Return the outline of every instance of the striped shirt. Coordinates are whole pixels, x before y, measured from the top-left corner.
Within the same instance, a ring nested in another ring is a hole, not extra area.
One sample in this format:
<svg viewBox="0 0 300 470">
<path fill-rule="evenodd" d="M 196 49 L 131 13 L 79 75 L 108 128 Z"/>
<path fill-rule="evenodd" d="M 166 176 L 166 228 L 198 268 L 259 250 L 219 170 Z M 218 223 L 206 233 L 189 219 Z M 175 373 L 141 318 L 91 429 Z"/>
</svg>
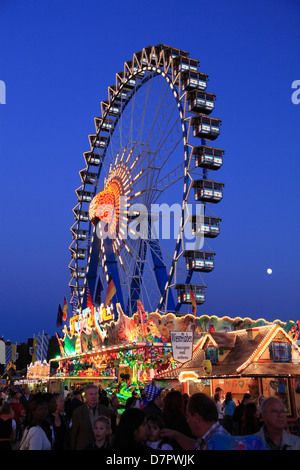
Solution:
<svg viewBox="0 0 300 470">
<path fill-rule="evenodd" d="M 201 438 L 198 438 L 195 444 L 195 450 L 206 450 L 208 442 L 211 438 L 217 434 L 225 435 L 229 435 L 229 433 L 223 428 L 219 422 L 217 422 L 213 424 Z"/>
</svg>

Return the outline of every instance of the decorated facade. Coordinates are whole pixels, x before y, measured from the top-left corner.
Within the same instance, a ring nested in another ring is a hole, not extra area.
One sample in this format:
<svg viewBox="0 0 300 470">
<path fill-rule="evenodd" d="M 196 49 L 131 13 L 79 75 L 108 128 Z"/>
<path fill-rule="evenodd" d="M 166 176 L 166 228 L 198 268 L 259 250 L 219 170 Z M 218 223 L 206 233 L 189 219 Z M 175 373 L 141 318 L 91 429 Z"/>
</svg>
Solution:
<svg viewBox="0 0 300 470">
<path fill-rule="evenodd" d="M 300 402 L 294 398 L 300 379 L 300 351 L 297 344 L 299 333 L 299 324 L 293 321 L 285 322 L 278 320 L 271 323 L 263 319 L 237 318 L 210 316 L 205 315 L 198 317 L 190 314 L 182 316 L 171 314 L 163 315 L 153 312 L 147 313 L 139 301 L 137 312 L 131 317 L 126 316 L 117 304 L 118 316 L 116 321 L 109 306 L 86 308 L 83 312 L 70 318 L 69 325 L 64 325 L 62 338 L 58 338 L 61 356 L 55 359 L 59 365 L 55 377 L 51 377 L 52 384 L 83 384 L 87 382 L 101 383 L 109 391 L 117 388 L 120 397 L 126 398 L 131 392 L 131 387 L 144 387 L 146 383 L 154 379 L 168 388 L 178 388 L 190 392 L 203 390 L 210 394 L 219 385 L 225 392 L 231 390 L 239 400 L 245 392 L 251 390 L 256 398 L 261 394 L 282 393 L 284 388 L 288 397 L 289 409 L 300 415 Z M 187 356 L 175 354 L 178 347 L 182 349 Z M 174 333 L 179 344 L 174 343 Z"/>
</svg>

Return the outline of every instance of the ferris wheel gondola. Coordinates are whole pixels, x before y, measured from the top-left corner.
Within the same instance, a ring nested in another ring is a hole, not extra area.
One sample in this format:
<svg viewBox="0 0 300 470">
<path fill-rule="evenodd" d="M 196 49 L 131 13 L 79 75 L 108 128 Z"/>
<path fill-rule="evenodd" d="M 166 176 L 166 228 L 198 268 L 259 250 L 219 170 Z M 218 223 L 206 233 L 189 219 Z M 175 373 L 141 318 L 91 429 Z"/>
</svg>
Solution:
<svg viewBox="0 0 300 470">
<path fill-rule="evenodd" d="M 215 238 L 220 232 L 220 219 L 211 212 L 209 205 L 222 201 L 224 184 L 210 179 L 209 173 L 222 167 L 224 150 L 212 147 L 206 142 L 215 140 L 220 134 L 221 120 L 209 116 L 214 109 L 216 96 L 206 92 L 208 75 L 198 71 L 199 61 L 191 58 L 186 51 L 159 44 L 135 53 L 132 60 L 125 62 L 123 71 L 116 74 L 115 84 L 108 87 L 108 99 L 101 102 L 101 116 L 95 118 L 95 133 L 89 136 L 90 150 L 84 153 L 86 167 L 79 172 L 82 185 L 76 190 L 77 204 L 73 210 L 75 221 L 71 229 L 74 238 L 71 245 L 70 282 L 71 291 L 80 299 L 80 308 L 86 308 L 87 285 L 93 299 L 99 283 L 104 291 L 112 278 L 116 291 L 113 298 L 114 310 L 118 302 L 126 315 L 131 316 L 137 311 L 137 303 L 139 299 L 149 312 L 182 314 L 191 311 L 191 290 L 198 305 L 205 301 L 205 285 L 202 276 L 214 269 L 214 253 L 208 245 L 207 238 Z"/>
</svg>

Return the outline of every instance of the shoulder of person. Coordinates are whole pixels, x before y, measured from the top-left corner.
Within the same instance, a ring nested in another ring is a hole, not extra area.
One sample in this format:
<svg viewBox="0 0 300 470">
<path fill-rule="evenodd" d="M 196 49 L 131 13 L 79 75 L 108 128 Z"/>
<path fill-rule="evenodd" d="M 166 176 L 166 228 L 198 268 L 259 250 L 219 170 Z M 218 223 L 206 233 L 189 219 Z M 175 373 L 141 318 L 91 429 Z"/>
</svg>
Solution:
<svg viewBox="0 0 300 470">
<path fill-rule="evenodd" d="M 300 450 L 300 437 L 289 433 L 285 430 L 283 430 L 283 442 L 287 444 L 288 445 L 295 447 L 298 450 Z"/>
</svg>

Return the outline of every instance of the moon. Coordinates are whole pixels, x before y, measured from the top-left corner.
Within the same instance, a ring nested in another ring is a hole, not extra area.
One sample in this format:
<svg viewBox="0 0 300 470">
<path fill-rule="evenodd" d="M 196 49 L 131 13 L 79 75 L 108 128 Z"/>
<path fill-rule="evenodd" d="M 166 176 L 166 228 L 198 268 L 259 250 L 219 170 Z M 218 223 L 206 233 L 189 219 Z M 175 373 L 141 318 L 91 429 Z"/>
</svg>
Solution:
<svg viewBox="0 0 300 470">
<path fill-rule="evenodd" d="M 268 274 L 272 274 L 272 269 L 268 268 L 267 271 Z"/>
</svg>

